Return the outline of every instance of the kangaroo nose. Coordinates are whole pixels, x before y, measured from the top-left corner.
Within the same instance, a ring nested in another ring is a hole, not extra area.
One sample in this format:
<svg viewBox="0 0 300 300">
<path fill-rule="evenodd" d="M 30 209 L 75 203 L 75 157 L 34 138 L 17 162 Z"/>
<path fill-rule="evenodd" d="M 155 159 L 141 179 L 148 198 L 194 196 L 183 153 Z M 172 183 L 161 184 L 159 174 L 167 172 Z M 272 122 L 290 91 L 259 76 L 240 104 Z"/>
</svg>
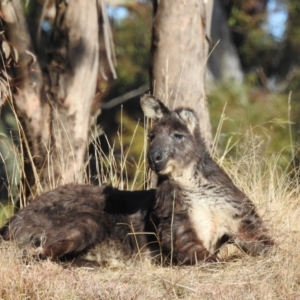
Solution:
<svg viewBox="0 0 300 300">
<path fill-rule="evenodd" d="M 163 156 L 161 151 L 154 151 L 152 154 L 152 159 L 154 163 L 159 163 L 162 159 Z"/>
<path fill-rule="evenodd" d="M 155 171 L 157 173 L 164 169 L 166 166 L 168 160 L 167 157 L 166 152 L 165 152 L 162 150 L 153 150 L 148 152 L 148 159 L 151 169 Z"/>
</svg>

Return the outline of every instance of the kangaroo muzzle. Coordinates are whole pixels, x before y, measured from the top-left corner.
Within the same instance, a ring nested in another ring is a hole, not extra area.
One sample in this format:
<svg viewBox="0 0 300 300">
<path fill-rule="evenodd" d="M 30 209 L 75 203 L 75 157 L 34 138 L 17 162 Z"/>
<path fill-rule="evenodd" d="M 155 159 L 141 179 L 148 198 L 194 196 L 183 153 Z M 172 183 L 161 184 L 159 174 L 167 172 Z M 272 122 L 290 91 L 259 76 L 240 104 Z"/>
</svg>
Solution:
<svg viewBox="0 0 300 300">
<path fill-rule="evenodd" d="M 155 149 L 151 150 L 150 148 L 148 155 L 148 158 L 149 164 L 151 168 L 154 172 L 159 173 L 165 169 L 167 165 L 168 161 L 168 157 L 167 152 L 159 149 Z"/>
</svg>

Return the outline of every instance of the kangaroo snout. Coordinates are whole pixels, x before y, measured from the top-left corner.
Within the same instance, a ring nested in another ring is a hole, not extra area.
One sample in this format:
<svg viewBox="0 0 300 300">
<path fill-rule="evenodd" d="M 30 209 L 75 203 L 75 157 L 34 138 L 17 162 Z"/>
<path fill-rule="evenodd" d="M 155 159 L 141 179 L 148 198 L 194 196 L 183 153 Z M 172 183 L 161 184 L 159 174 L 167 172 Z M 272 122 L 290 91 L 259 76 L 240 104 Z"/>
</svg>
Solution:
<svg viewBox="0 0 300 300">
<path fill-rule="evenodd" d="M 151 169 L 157 173 L 158 173 L 163 170 L 166 166 L 167 165 L 168 157 L 166 151 L 154 149 L 152 151 L 150 148 L 148 155 L 148 159 Z"/>
</svg>

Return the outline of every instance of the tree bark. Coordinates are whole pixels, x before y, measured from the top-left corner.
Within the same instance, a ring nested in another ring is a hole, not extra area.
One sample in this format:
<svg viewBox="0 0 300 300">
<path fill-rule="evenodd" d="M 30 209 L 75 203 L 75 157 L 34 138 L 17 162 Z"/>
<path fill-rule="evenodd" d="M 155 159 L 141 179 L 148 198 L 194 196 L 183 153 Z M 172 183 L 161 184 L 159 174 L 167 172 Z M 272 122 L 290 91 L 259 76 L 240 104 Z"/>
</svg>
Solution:
<svg viewBox="0 0 300 300">
<path fill-rule="evenodd" d="M 154 95 L 163 100 L 166 104 L 172 108 L 179 105 L 185 105 L 194 109 L 199 116 L 201 133 L 209 150 L 212 146 L 212 134 L 205 90 L 205 83 L 206 63 L 208 55 L 210 25 L 211 19 L 213 1 L 195 0 L 161 0 L 154 2 L 154 17 L 152 41 L 152 90 Z"/>
<path fill-rule="evenodd" d="M 216 80 L 223 81 L 228 81 L 233 80 L 239 84 L 243 82 L 244 76 L 239 56 L 238 55 L 236 47 L 233 43 L 230 30 L 227 23 L 227 18 L 221 0 L 215 0 L 214 5 L 212 19 L 212 28 L 211 32 L 212 46 L 213 47 L 218 43 L 211 55 L 208 61 L 208 66 L 213 76 Z"/>
<path fill-rule="evenodd" d="M 14 103 L 18 116 L 22 121 L 23 129 L 22 134 L 26 155 L 24 160 L 25 184 L 33 198 L 41 192 L 69 182 L 82 182 L 83 180 L 91 117 L 91 109 L 95 95 L 99 66 L 99 35 L 101 31 L 100 27 L 103 22 L 102 0 L 79 1 L 81 0 L 63 1 L 59 0 L 45 1 L 43 15 L 52 18 L 51 41 L 50 45 L 37 45 L 35 50 L 19 0 L 1 1 L 1 10 L 5 25 L 5 32 L 9 41 L 17 50 L 19 54 L 18 66 L 14 68 Z M 47 47 L 48 58 L 43 58 L 43 69 L 39 63 L 39 58 L 35 53 L 40 53 L 39 48 Z M 39 30 L 35 28 L 37 36 Z M 44 10 L 49 10 L 49 14 Z"/>
<path fill-rule="evenodd" d="M 48 103 L 43 100 L 42 93 L 43 81 L 41 69 L 34 50 L 26 21 L 19 0 L 13 0 L 11 1 L 2 1 L 1 6 L 2 16 L 5 23 L 5 32 L 11 45 L 18 51 L 18 65 L 13 69 L 14 73 L 13 91 L 14 93 L 14 106 L 19 117 L 19 120 L 22 125 L 20 132 L 24 152 L 24 171 L 27 175 L 23 177 L 24 184 L 24 188 L 32 194 L 41 192 L 41 185 L 37 184 L 32 190 L 34 183 L 38 181 L 38 177 L 47 156 L 47 151 L 46 147 L 50 145 L 50 108 Z"/>
<path fill-rule="evenodd" d="M 57 1 L 53 32 L 52 37 L 52 46 L 49 51 L 49 62 L 47 65 L 48 82 L 47 91 L 51 104 L 52 112 L 52 133 L 55 143 L 55 149 L 51 164 L 53 167 L 54 177 L 56 181 L 54 185 L 71 182 L 81 182 L 82 180 L 86 149 L 87 148 L 91 109 L 96 90 L 97 76 L 99 67 L 98 12 L 96 0 L 87 1 L 74 0 L 66 2 Z"/>
</svg>

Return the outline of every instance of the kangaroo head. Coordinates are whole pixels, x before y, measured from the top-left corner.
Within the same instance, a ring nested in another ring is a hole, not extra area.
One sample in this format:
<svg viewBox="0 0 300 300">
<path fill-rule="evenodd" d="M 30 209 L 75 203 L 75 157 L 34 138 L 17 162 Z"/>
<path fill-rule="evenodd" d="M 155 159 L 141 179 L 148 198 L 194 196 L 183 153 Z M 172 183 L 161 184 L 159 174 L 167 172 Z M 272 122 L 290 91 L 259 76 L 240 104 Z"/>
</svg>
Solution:
<svg viewBox="0 0 300 300">
<path fill-rule="evenodd" d="M 153 126 L 148 135 L 149 139 L 149 145 L 148 158 L 150 166 L 158 175 L 170 175 L 184 171 L 192 162 L 197 161 L 197 150 L 200 138 L 198 118 L 193 110 L 189 108 L 178 108 L 174 110 L 169 110 L 161 101 L 150 95 L 144 95 L 141 100 L 141 106 L 146 117 L 154 120 Z"/>
</svg>

